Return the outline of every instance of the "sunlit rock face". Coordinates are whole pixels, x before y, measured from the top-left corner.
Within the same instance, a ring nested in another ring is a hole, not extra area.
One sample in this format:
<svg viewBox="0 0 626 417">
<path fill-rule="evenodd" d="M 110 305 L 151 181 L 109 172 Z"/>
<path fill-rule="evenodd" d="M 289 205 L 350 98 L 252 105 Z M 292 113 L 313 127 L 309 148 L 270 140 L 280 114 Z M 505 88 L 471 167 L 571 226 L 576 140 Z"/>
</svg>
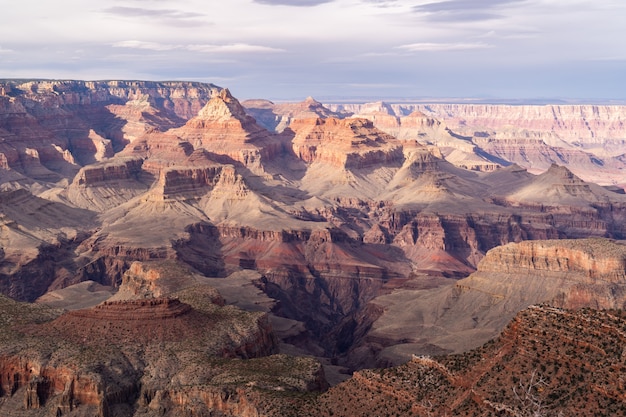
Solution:
<svg viewBox="0 0 626 417">
<path fill-rule="evenodd" d="M 448 161 L 465 168 L 488 171 L 498 166 L 514 163 L 521 166 L 536 174 L 546 171 L 553 163 L 564 166 L 585 180 L 605 185 L 626 186 L 623 174 L 625 168 L 624 149 L 626 142 L 626 107 L 622 105 L 501 105 L 479 104 L 393 104 L 376 102 L 364 104 L 335 104 L 328 107 L 345 115 L 369 118 L 379 128 L 401 139 L 420 140 L 440 146 Z"/>
</svg>

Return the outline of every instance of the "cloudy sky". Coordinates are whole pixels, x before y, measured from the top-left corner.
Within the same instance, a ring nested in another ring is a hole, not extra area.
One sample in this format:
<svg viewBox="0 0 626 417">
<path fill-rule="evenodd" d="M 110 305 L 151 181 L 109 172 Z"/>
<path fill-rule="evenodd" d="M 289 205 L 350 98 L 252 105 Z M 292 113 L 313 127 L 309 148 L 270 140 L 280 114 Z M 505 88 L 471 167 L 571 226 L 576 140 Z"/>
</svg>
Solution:
<svg viewBox="0 0 626 417">
<path fill-rule="evenodd" d="M 46 2 L 39 0 L 4 1 L 0 31 L 0 78 L 195 80 L 210 82 L 229 88 L 237 98 L 302 99 L 310 94 L 318 99 L 341 98 L 376 98 L 473 97 L 516 99 L 626 99 L 626 0 L 187 0 L 61 0 Z"/>
</svg>

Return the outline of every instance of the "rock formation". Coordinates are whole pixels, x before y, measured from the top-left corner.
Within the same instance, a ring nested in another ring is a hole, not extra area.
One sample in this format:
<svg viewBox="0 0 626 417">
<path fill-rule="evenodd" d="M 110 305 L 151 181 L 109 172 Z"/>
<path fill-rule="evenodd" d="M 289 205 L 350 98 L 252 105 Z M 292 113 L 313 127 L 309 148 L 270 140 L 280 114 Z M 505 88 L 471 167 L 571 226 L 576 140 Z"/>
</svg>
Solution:
<svg viewBox="0 0 626 417">
<path fill-rule="evenodd" d="M 129 82 L 111 81 L 95 82 L 73 81 L 3 81 L 4 94 L 0 96 L 0 136 L 3 140 L 0 149 L 10 167 L 35 179 L 56 180 L 76 172 L 79 166 L 112 156 L 112 150 L 119 151 L 126 143 L 131 142 L 146 130 L 152 128 L 165 129 L 181 125 L 194 114 L 217 92 L 218 88 L 209 84 L 178 82 L 157 83 L 137 81 Z"/>
<path fill-rule="evenodd" d="M 528 415 L 560 415 L 610 416 L 625 414 L 624 385 L 621 379 L 624 316 L 622 312 L 601 312 L 590 310 L 575 312 L 544 306 L 532 306 L 517 315 L 497 339 L 465 354 L 440 357 L 415 356 L 407 363 L 396 368 L 356 372 L 351 379 L 329 390 L 311 404 L 298 411 L 299 416 L 396 416 L 425 415 L 435 416 L 466 415 L 480 416 L 489 415 L 523 416 Z"/>
<path fill-rule="evenodd" d="M 371 302 L 386 310 L 374 323 L 361 348 L 378 349 L 379 363 L 401 363 L 410 358 L 411 354 L 435 354 L 466 351 L 483 343 L 496 336 L 518 312 L 533 304 L 544 303 L 563 308 L 623 309 L 626 304 L 626 246 L 623 241 L 614 241 L 603 239 L 563 239 L 512 243 L 492 249 L 479 263 L 477 271 L 449 286 L 442 286 L 432 289 L 412 289 L 381 296 Z"/>
<path fill-rule="evenodd" d="M 463 167 L 489 170 L 498 165 L 515 163 L 537 174 L 546 170 L 554 163 L 565 166 L 585 180 L 605 185 L 616 184 L 624 188 L 625 183 L 623 176 L 624 163 L 623 158 L 626 133 L 624 106 L 612 105 L 514 105 L 466 104 L 413 104 L 409 103 L 391 104 L 379 103 L 327 105 L 332 110 L 372 119 L 377 127 L 400 138 L 429 140 L 445 149 L 444 153 L 449 161 Z M 437 126 L 446 127 L 444 131 L 437 132 Z M 416 123 L 416 114 L 421 121 Z"/>
<path fill-rule="evenodd" d="M 276 103 L 266 100 L 246 100 L 242 104 L 248 114 L 254 117 L 260 125 L 272 132 L 280 133 L 291 124 L 292 121 L 302 119 L 308 119 L 327 118 L 331 117 L 340 118 L 341 114 L 331 111 L 312 97 L 307 97 L 304 101 L 296 103 Z"/>
<path fill-rule="evenodd" d="M 48 293 L 89 281 L 118 291 L 118 298 L 166 297 L 177 285 L 154 284 L 135 263 L 177 262 L 206 277 L 227 277 L 242 271 L 256 271 L 255 286 L 277 301 L 272 312 L 300 325 L 287 344 L 352 368 L 375 364 L 390 364 L 407 354 L 401 349 L 417 345 L 439 352 L 465 348 L 448 341 L 415 337 L 415 329 L 424 323 L 416 319 L 401 330 L 386 327 L 392 291 L 406 295 L 419 290 L 461 291 L 452 284 L 473 272 L 489 250 L 506 243 L 542 239 L 598 237 L 625 238 L 626 196 L 584 181 L 568 169 L 556 165 L 538 176 L 514 164 L 493 171 L 492 161 L 479 152 L 476 143 L 436 119 L 426 110 L 405 112 L 380 104 L 375 111 L 395 112 L 380 120 L 422 132 L 416 137 L 395 138 L 363 118 L 334 118 L 313 99 L 289 108 L 290 125 L 279 134 L 263 129 L 228 91 L 204 84 L 119 82 L 7 82 L 0 113 L 1 152 L 0 169 L 2 228 L 0 232 L 0 291 L 17 299 L 32 301 Z M 477 168 L 472 158 L 450 160 L 461 143 L 485 163 Z M 479 320 L 483 337 L 493 336 L 502 325 Z M 442 320 L 437 309 L 424 322 Z M 582 296 L 577 299 L 592 301 L 594 291 Z M 433 307 L 426 301 L 416 309 Z M 454 311 L 453 302 L 440 301 Z"/>
<path fill-rule="evenodd" d="M 44 308 L 21 304 L 0 296 L 0 414 L 11 415 L 16 412 L 32 415 L 89 415 L 101 417 L 155 415 L 167 416 L 184 415 L 192 406 L 194 415 L 209 416 L 219 411 L 227 415 L 257 415 L 267 413 L 266 409 L 286 407 L 290 400 L 271 401 L 271 397 L 260 395 L 258 390 L 303 392 L 324 389 L 325 383 L 320 365 L 312 359 L 272 355 L 276 350 L 276 342 L 265 313 L 247 313 L 235 308 L 216 305 L 205 298 L 204 286 L 198 286 L 173 294 L 174 298 L 157 298 L 106 302 L 90 309 L 76 310 L 54 317 L 59 312 Z"/>
<path fill-rule="evenodd" d="M 200 111 L 197 116 L 189 120 L 183 127 L 171 131 L 190 143 L 196 148 L 203 148 L 232 159 L 257 172 L 262 172 L 262 164 L 275 157 L 282 149 L 281 143 L 273 137 L 268 131 L 256 124 L 255 119 L 246 114 L 239 101 L 232 96 L 228 89 L 224 89 L 207 103 Z"/>
<path fill-rule="evenodd" d="M 403 157 L 400 143 L 393 137 L 376 130 L 371 122 L 363 119 L 354 119 L 342 120 L 333 118 L 323 119 L 317 119 L 296 120 L 289 126 L 295 133 L 292 141 L 293 151 L 297 157 L 307 163 L 322 162 L 332 165 L 336 168 L 352 169 L 357 168 L 365 168 L 377 165 L 394 165 L 402 162 Z"/>
</svg>

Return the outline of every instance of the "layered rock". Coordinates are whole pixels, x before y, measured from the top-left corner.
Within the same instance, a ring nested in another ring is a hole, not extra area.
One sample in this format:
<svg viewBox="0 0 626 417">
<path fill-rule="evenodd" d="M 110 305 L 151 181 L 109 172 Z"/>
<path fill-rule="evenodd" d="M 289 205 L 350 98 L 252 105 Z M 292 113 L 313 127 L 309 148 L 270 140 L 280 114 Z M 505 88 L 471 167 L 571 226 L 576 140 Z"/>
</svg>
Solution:
<svg viewBox="0 0 626 417">
<path fill-rule="evenodd" d="M 161 298 L 176 292 L 192 287 L 196 287 L 198 292 L 209 301 L 214 304 L 222 306 L 226 303 L 219 292 L 211 287 L 201 285 L 203 281 L 200 275 L 180 262 L 172 261 L 158 261 L 153 260 L 144 262 L 134 261 L 123 275 L 121 284 L 116 294 L 109 299 L 109 301 L 145 299 Z"/>
<path fill-rule="evenodd" d="M 233 415 L 261 414 L 280 415 L 282 408 L 288 409 L 291 400 L 258 395 L 258 391 L 293 391 L 296 399 L 303 392 L 324 389 L 326 385 L 321 366 L 313 359 L 271 355 L 277 348 L 266 315 L 262 313 L 246 313 L 233 307 L 221 307 L 206 301 L 202 288 L 196 287 L 176 294 L 178 299 L 165 298 L 107 302 L 92 309 L 71 311 L 50 321 L 52 310 L 28 306 L 0 297 L 0 311 L 2 334 L 0 341 L 0 412 L 9 415 L 20 410 L 36 415 L 90 415 L 102 417 L 145 415 L 159 410 L 160 415 L 181 415 L 192 403 L 194 414 L 205 417 L 221 411 Z M 229 358 L 251 358 L 246 360 Z"/>
<path fill-rule="evenodd" d="M 164 129 L 181 125 L 194 114 L 219 90 L 211 84 L 176 82 L 165 83 L 108 81 L 98 82 L 70 81 L 4 81 L 4 94 L 0 96 L 0 132 L 3 139 L 0 150 L 5 156 L 10 167 L 35 179 L 54 182 L 64 177 L 73 176 L 80 166 L 103 159 L 152 128 Z"/>
<path fill-rule="evenodd" d="M 622 308 L 626 303 L 625 289 L 626 277 L 626 247 L 620 242 L 614 242 L 600 239 L 588 240 L 572 240 L 521 242 L 515 245 L 507 245 L 493 249 L 480 265 L 475 275 L 501 274 L 508 276 L 518 276 L 553 277 L 555 280 L 548 290 L 544 285 L 544 296 L 538 300 L 528 299 L 529 303 L 548 301 L 552 304 L 566 308 L 576 308 L 587 307 L 609 309 Z"/>
<path fill-rule="evenodd" d="M 179 117 L 186 119 L 190 118 L 196 114 L 210 98 L 220 90 L 216 85 L 194 82 L 179 82 L 123 81 L 119 80 L 105 81 L 49 80 L 18 81 L 5 80 L 2 84 L 4 93 L 0 96 L 13 97 L 23 97 L 51 104 L 52 106 L 89 105 L 102 102 L 109 103 L 118 99 L 117 103 L 131 101 L 138 101 L 149 98 L 154 102 L 161 101 L 163 108 L 170 110 Z"/>
<path fill-rule="evenodd" d="M 247 100 L 242 103 L 247 112 L 256 119 L 259 124 L 268 130 L 278 133 L 282 132 L 290 125 L 293 120 L 301 119 L 322 118 L 330 118 L 328 117 L 342 118 L 341 114 L 331 111 L 312 97 L 307 97 L 304 101 L 296 103 L 276 103 L 266 100 Z"/>
<path fill-rule="evenodd" d="M 624 116 L 624 107 L 613 105 L 548 105 L 538 106 L 522 105 L 518 106 L 502 105 L 478 105 L 431 104 L 422 107 L 425 112 L 443 120 L 453 129 L 463 124 L 471 129 L 491 129 L 497 131 L 512 127 L 519 131 L 552 132 L 562 139 L 569 143 L 577 141 L 584 143 L 599 143 L 607 139 L 624 139 L 626 135 L 626 126 Z"/>
<path fill-rule="evenodd" d="M 376 127 L 402 140 L 409 141 L 418 141 L 424 144 L 431 145 L 436 144 L 438 148 L 446 160 L 461 168 L 479 171 L 492 171 L 499 168 L 506 163 L 506 159 L 490 155 L 479 148 L 466 137 L 461 136 L 451 131 L 446 124 L 418 110 L 410 111 L 405 108 L 399 108 L 383 102 L 375 102 L 362 106 L 358 113 L 352 116 L 365 118 L 372 121 Z"/>
<path fill-rule="evenodd" d="M 354 104 L 327 105 L 331 109 L 372 118 L 382 130 L 403 137 L 414 138 L 421 135 L 422 141 L 428 141 L 449 149 L 444 152 L 451 162 L 458 158 L 460 166 L 489 170 L 497 165 L 515 163 L 537 173 L 547 170 L 552 163 L 564 165 L 586 180 L 606 184 L 624 185 L 622 155 L 626 138 L 625 107 L 606 105 L 520 105 L 404 103 L 398 104 L 370 103 L 362 105 Z M 431 126 L 445 125 L 448 134 L 442 134 L 421 123 L 408 123 L 403 127 L 400 121 L 409 120 L 413 111 L 438 120 Z M 450 134 L 462 141 L 450 140 Z"/>
<path fill-rule="evenodd" d="M 149 186 L 141 179 L 143 160 L 139 158 L 125 157 L 118 157 L 105 162 L 89 165 L 80 169 L 72 182 L 62 194 L 73 204 L 79 207 L 100 212 L 104 212 L 146 192 Z"/>
<path fill-rule="evenodd" d="M 545 132 L 549 135 L 553 133 L 568 142 L 580 141 L 584 143 L 591 141 L 599 143 L 607 139 L 622 139 L 626 136 L 624 118 L 624 106 L 616 105 L 564 105 L 560 104 L 542 105 L 463 104 L 417 103 L 384 103 L 379 102 L 363 104 L 327 104 L 328 108 L 334 111 L 346 112 L 350 114 L 364 114 L 383 109 L 385 113 L 403 117 L 417 111 L 441 121 L 458 133 L 471 133 L 484 129 L 499 131 L 513 128 L 518 131 Z"/>
<path fill-rule="evenodd" d="M 289 343 L 310 353 L 332 356 L 335 363 L 353 368 L 392 363 L 411 349 L 439 352 L 465 349 L 467 339 L 456 337 L 470 326 L 480 327 L 477 338 L 495 334 L 502 324 L 492 317 L 501 313 L 499 304 L 488 297 L 483 305 L 449 278 L 459 279 L 473 272 L 487 251 L 499 245 L 527 240 L 603 236 L 621 239 L 626 235 L 626 197 L 586 182 L 558 165 L 538 176 L 514 165 L 488 173 L 464 169 L 447 161 L 463 142 L 467 154 L 475 151 L 474 138 L 457 135 L 425 113 L 396 112 L 391 116 L 426 135 L 399 140 L 377 129 L 372 122 L 358 118 L 297 119 L 279 136 L 260 128 L 228 91 L 215 95 L 188 124 L 177 128 L 158 118 L 171 111 L 160 107 L 163 97 L 147 98 L 138 85 L 132 94 L 125 85 L 118 92 L 132 95 L 132 103 L 104 101 L 128 111 L 126 125 L 136 133 L 121 130 L 122 119 L 98 119 L 102 107 L 62 107 L 64 114 L 89 127 L 83 153 L 68 151 L 60 141 L 51 147 L 71 170 L 80 168 L 88 154 L 103 161 L 90 163 L 71 175 L 52 165 L 32 178 L 12 167 L 21 158 L 17 149 L 6 147 L 1 164 L 9 169 L 3 189 L 27 188 L 17 192 L 3 194 L 2 291 L 28 301 L 48 292 L 89 280 L 113 288 L 121 287 L 119 298 L 163 297 L 180 288 L 170 282 L 198 283 L 164 274 L 152 281 L 133 267 L 135 261 L 182 262 L 205 276 L 226 277 L 237 271 L 254 270 L 262 275 L 253 283 L 279 301 L 275 312 L 304 324 Z M 383 295 L 394 290 L 421 302 L 398 301 L 402 314 L 419 309 L 425 322 L 409 317 L 400 330 L 386 327 L 387 311 L 397 311 Z M 4 126 L 15 127 L 7 136 L 29 131 L 25 122 L 38 117 L 25 111 Z M 575 299 L 591 303 L 604 292 L 592 286 L 591 290 L 579 288 Z M 62 115 L 43 112 L 39 125 L 67 134 L 53 119 Z M 411 292 L 445 285 L 440 294 L 426 299 Z M 459 320 L 453 312 L 482 306 L 485 310 Z M 447 136 L 447 145 L 439 149 L 430 135 Z M 42 88 L 43 102 L 60 95 Z M 60 181 L 53 184 L 38 176 L 51 173 Z M 139 109 L 148 129 L 139 133 Z M 502 317 L 523 305 L 515 301 Z M 23 146 L 38 151 L 39 161 L 47 160 L 35 146 Z M 438 328 L 451 329 L 449 334 L 434 333 Z M 18 97 L 3 104 L 20 105 Z M 168 120 L 180 126 L 179 115 Z M 305 107 L 320 110 L 311 100 Z M 42 143 L 56 138 L 42 135 Z M 444 305 L 450 315 L 440 315 Z M 89 148 L 99 140 L 101 148 Z M 574 297 L 561 297 L 563 304 Z"/>
<path fill-rule="evenodd" d="M 175 166 L 164 169 L 159 173 L 159 177 L 151 192 L 151 197 L 164 199 L 173 198 L 179 198 L 182 196 L 199 197 L 205 194 L 213 188 L 220 180 L 225 170 L 232 170 L 232 168 L 217 164 L 213 164 L 208 166 Z"/>
<path fill-rule="evenodd" d="M 233 97 L 228 90 L 224 89 L 207 103 L 200 111 L 197 116 L 191 119 L 181 128 L 172 130 L 172 132 L 190 143 L 196 148 L 201 148 L 232 159 L 257 172 L 262 172 L 262 162 L 271 160 L 282 151 L 282 145 L 279 140 L 257 124 L 253 117 L 247 115 L 238 100 Z"/>
<path fill-rule="evenodd" d="M 292 142 L 293 151 L 299 158 L 308 163 L 321 162 L 329 164 L 339 168 L 355 169 L 381 165 L 392 165 L 400 163 L 403 159 L 401 146 L 395 138 L 375 129 L 372 123 L 363 119 L 351 119 L 343 120 L 330 118 L 328 119 L 313 119 L 299 120 L 292 123 L 289 128 L 295 132 Z"/>
<path fill-rule="evenodd" d="M 139 157 L 147 160 L 144 169 L 151 174 L 156 175 L 161 167 L 168 166 L 187 159 L 194 152 L 194 147 L 187 141 L 182 139 L 175 135 L 161 132 L 155 130 L 151 130 L 143 135 L 132 143 L 126 146 L 118 155 Z"/>
<path fill-rule="evenodd" d="M 626 305 L 626 246 L 623 241 L 614 241 L 603 239 L 571 239 L 527 241 L 507 244 L 490 250 L 478 265 L 478 269 L 468 277 L 457 281 L 454 286 L 425 290 L 411 290 L 377 298 L 372 302 L 388 309 L 372 326 L 372 331 L 365 337 L 364 344 L 379 350 L 379 363 L 397 363 L 407 359 L 412 353 L 423 354 L 461 352 L 479 345 L 496 336 L 517 313 L 533 304 L 548 302 L 552 305 L 567 308 L 586 308 L 621 309 Z"/>
</svg>

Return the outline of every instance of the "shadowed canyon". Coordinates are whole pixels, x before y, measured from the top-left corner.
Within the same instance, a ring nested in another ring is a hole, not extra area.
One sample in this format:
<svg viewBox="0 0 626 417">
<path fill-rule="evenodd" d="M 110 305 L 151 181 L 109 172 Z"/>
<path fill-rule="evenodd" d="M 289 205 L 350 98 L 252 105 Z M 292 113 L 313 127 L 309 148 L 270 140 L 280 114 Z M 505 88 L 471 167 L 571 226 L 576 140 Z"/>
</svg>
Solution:
<svg viewBox="0 0 626 417">
<path fill-rule="evenodd" d="M 8 416 L 209 416 L 367 415 L 369 409 L 392 415 L 521 415 L 534 406 L 545 415 L 576 410 L 584 393 L 593 403 L 588 415 L 617 415 L 624 410 L 623 358 L 615 345 L 622 343 L 626 297 L 626 106 L 563 105 L 535 106 L 448 104 L 322 104 L 311 98 L 299 103 L 275 103 L 265 100 L 238 101 L 226 88 L 195 82 L 0 80 L 0 289 L 0 414 Z"/>
</svg>

